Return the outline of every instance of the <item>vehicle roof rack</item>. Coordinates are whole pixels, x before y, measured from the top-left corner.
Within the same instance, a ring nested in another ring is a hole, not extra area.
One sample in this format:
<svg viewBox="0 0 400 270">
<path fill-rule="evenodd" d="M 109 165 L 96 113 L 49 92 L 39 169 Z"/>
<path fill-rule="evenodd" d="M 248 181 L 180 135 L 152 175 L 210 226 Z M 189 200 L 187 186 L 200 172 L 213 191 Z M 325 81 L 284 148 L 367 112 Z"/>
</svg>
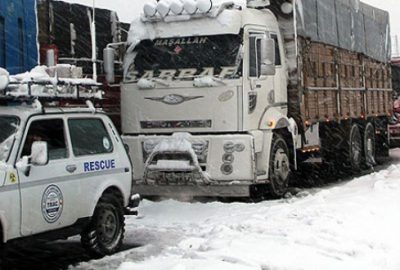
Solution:
<svg viewBox="0 0 400 270">
<path fill-rule="evenodd" d="M 91 111 L 94 107 L 91 101 L 89 105 L 87 100 L 95 101 L 99 101 L 103 100 L 103 93 L 100 87 L 103 84 L 96 83 L 90 79 L 62 79 L 50 78 L 52 79 L 36 80 L 28 80 L 20 82 L 10 82 L 8 86 L 0 95 L 0 105 L 5 106 L 13 106 L 21 104 L 32 105 L 33 107 L 38 100 L 45 107 L 69 107 L 71 108 L 78 107 L 82 108 L 82 105 L 90 107 Z M 71 104 L 71 106 L 63 106 L 63 104 Z"/>
</svg>

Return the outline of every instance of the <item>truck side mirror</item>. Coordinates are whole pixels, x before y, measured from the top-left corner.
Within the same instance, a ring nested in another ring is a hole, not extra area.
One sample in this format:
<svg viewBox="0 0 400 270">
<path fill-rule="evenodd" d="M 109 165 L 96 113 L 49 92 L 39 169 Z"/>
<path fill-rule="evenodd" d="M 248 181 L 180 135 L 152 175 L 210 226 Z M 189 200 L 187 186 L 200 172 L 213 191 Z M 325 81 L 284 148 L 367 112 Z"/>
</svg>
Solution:
<svg viewBox="0 0 400 270">
<path fill-rule="evenodd" d="M 8 86 L 9 82 L 9 73 L 4 69 L 0 68 L 0 91 L 4 91 Z"/>
<path fill-rule="evenodd" d="M 115 73 L 114 69 L 115 55 L 115 50 L 112 48 L 108 47 L 103 50 L 104 68 L 104 70 L 106 75 L 106 79 L 108 83 L 114 83 L 115 81 Z"/>
<path fill-rule="evenodd" d="M 47 164 L 49 160 L 48 149 L 48 147 L 47 142 L 41 141 L 35 141 L 37 142 L 33 142 L 31 149 L 31 164 L 33 165 L 42 166 Z"/>
<path fill-rule="evenodd" d="M 275 56 L 276 58 L 275 51 L 275 41 L 272 39 L 265 37 L 261 40 L 261 75 L 268 76 L 272 76 L 276 74 L 275 63 Z"/>
</svg>

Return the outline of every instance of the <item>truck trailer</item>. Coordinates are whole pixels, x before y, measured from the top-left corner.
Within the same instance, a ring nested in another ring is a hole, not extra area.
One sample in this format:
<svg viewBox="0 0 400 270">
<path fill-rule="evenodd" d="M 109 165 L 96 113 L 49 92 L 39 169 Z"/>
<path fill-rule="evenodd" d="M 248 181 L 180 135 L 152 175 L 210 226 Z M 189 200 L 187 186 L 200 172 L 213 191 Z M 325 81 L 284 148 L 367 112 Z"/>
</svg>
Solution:
<svg viewBox="0 0 400 270">
<path fill-rule="evenodd" d="M 304 163 L 329 164 L 336 170 L 356 172 L 375 165 L 377 158 L 388 155 L 388 120 L 392 112 L 389 16 L 387 12 L 355 0 L 248 0 L 244 6 L 229 2 L 216 4 L 209 0 L 162 1 L 145 3 L 142 16 L 132 23 L 125 49 L 124 76 L 121 88 L 121 115 L 123 140 L 128 145 L 133 166 L 133 186 L 143 196 L 180 197 L 184 196 L 251 197 L 267 194 L 274 197 L 282 197 L 286 192 L 295 172 L 301 170 Z M 112 83 L 112 65 L 117 44 L 110 44 L 105 51 L 105 68 Z"/>
<path fill-rule="evenodd" d="M 38 26 L 36 16 L 36 0 L 8 0 L 6 1 L 0 1 L 0 68 L 5 68 L 12 74 L 16 74 L 29 70 L 38 64 L 38 48 L 36 38 Z"/>
</svg>

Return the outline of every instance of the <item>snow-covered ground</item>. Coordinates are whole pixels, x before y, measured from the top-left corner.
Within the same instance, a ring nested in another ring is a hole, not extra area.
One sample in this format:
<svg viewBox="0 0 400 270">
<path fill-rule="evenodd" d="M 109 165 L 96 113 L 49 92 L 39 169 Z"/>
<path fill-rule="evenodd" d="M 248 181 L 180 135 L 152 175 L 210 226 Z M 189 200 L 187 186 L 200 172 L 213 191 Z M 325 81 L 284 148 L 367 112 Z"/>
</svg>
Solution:
<svg viewBox="0 0 400 270">
<path fill-rule="evenodd" d="M 373 269 L 400 270 L 400 150 L 394 150 L 391 154 L 395 161 L 384 170 L 349 181 L 343 181 L 322 189 L 306 190 L 291 198 L 274 201 L 266 201 L 259 203 L 183 203 L 170 200 L 161 202 L 143 201 L 140 207 L 140 216 L 136 218 L 132 217 L 127 220 L 126 242 L 140 246 L 109 257 L 80 264 L 69 269 L 103 269 L 136 270 L 161 269 L 169 270 L 224 269 L 256 270 L 289 269 Z"/>
</svg>

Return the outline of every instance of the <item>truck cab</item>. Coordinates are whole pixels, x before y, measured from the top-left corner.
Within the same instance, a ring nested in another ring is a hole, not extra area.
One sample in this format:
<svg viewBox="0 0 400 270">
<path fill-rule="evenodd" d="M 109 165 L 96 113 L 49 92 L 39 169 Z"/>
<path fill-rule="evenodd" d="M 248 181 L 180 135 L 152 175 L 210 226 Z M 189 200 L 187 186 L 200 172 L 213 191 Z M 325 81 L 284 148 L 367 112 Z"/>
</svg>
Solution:
<svg viewBox="0 0 400 270">
<path fill-rule="evenodd" d="M 34 239 L 58 239 L 80 234 L 83 246 L 93 255 L 102 256 L 116 252 L 121 247 L 124 230 L 124 214 L 135 214 L 139 198 L 132 193 L 131 168 L 130 160 L 120 137 L 108 116 L 90 106 L 72 108 L 46 107 L 36 99 L 30 97 L 20 98 L 2 96 L 0 110 L 0 126 L 1 130 L 0 143 L 0 230 L 1 247 L 10 242 Z"/>
<path fill-rule="evenodd" d="M 293 148 L 296 136 L 296 125 L 288 118 L 287 89 L 287 69 L 281 32 L 276 18 L 269 9 L 242 8 L 231 3 L 225 3 L 204 14 L 196 14 L 183 22 L 172 15 L 171 21 L 144 16 L 132 24 L 130 36 L 131 43 L 125 56 L 125 68 L 124 79 L 121 89 L 121 107 L 123 140 L 129 145 L 135 170 L 133 176 L 135 184 L 142 195 L 189 196 L 211 196 L 248 197 L 258 188 L 263 190 L 271 177 L 269 148 L 273 147 L 273 140 L 284 142 L 272 155 L 276 164 L 276 175 L 282 183 L 273 189 L 274 195 L 280 196 L 287 186 L 287 179 L 290 173 L 289 159 L 294 159 Z M 141 29 L 146 29 L 148 35 L 140 36 Z M 281 134 L 274 135 L 277 128 Z"/>
</svg>

